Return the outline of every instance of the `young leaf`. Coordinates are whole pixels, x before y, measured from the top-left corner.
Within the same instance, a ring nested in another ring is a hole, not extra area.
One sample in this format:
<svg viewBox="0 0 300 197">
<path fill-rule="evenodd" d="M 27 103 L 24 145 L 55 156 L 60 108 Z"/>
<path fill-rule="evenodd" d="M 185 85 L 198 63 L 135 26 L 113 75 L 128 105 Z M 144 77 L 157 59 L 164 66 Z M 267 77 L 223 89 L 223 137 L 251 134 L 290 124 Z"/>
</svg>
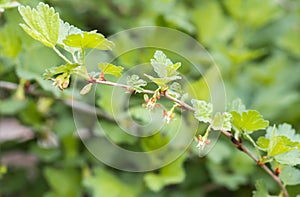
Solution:
<svg viewBox="0 0 300 197">
<path fill-rule="evenodd" d="M 51 196 L 81 196 L 82 190 L 81 181 L 81 177 L 80 172 L 78 172 L 75 168 L 67 167 L 66 167 L 62 169 L 51 167 L 45 167 L 44 169 L 43 167 L 44 176 L 47 181 L 49 186 L 52 190 L 53 191 L 52 195 L 48 195 Z"/>
<path fill-rule="evenodd" d="M 286 166 L 279 175 L 280 179 L 284 182 L 285 185 L 295 185 L 300 184 L 300 170 L 294 167 L 288 166 Z"/>
<path fill-rule="evenodd" d="M 273 127 L 268 127 L 266 133 L 266 138 L 270 138 L 272 135 L 279 136 L 285 136 L 289 138 L 289 139 L 293 141 L 297 141 L 300 142 L 300 135 L 295 133 L 295 131 L 292 127 L 292 126 L 286 123 L 284 123 L 284 124 L 277 125 L 279 126 L 274 130 L 274 134 L 273 131 Z"/>
<path fill-rule="evenodd" d="M 229 112 L 232 114 L 233 120 L 232 122 L 235 127 L 240 130 L 241 129 L 249 133 L 254 131 L 266 128 L 269 124 L 269 121 L 263 119 L 262 115 L 257 111 L 253 110 L 250 110 L 246 112 L 242 112 L 242 114 L 239 113 L 235 111 Z"/>
<path fill-rule="evenodd" d="M 157 50 L 154 55 L 154 59 L 151 59 L 151 65 L 153 66 L 154 70 L 158 75 L 161 78 L 172 78 L 172 80 L 179 79 L 182 77 L 178 76 L 177 68 L 178 69 L 181 65 L 181 63 L 179 63 L 173 64 L 171 60 L 167 58 L 165 54 L 161 51 Z"/>
<path fill-rule="evenodd" d="M 103 196 L 103 195 L 107 197 L 116 197 L 120 196 L 125 197 L 134 197 L 141 196 L 139 193 L 140 191 L 138 183 L 142 181 L 137 180 L 139 181 L 137 182 L 133 181 L 132 182 L 130 177 L 126 177 L 124 180 L 110 171 L 103 168 L 98 167 L 93 169 L 93 173 L 89 175 L 83 177 L 83 185 L 92 193 L 88 196 L 93 196 L 98 197 Z"/>
<path fill-rule="evenodd" d="M 233 100 L 229 106 L 229 111 L 236 111 L 241 114 L 241 113 L 245 111 L 246 109 L 245 105 L 242 103 L 241 99 L 238 98 L 238 99 Z"/>
<path fill-rule="evenodd" d="M 213 129 L 216 130 L 230 131 L 231 129 L 231 121 L 232 115 L 229 113 L 225 112 L 222 114 L 219 112 L 215 114 L 212 124 L 211 124 Z"/>
<path fill-rule="evenodd" d="M 164 78 L 168 76 L 167 73 L 167 67 L 173 65 L 172 61 L 166 57 L 166 56 L 162 51 L 158 50 L 157 50 L 154 55 L 154 58 L 156 59 L 151 59 L 151 65 L 153 66 L 154 70 L 158 75 L 160 78 Z"/>
<path fill-rule="evenodd" d="M 85 94 L 89 93 L 93 85 L 93 83 L 90 83 L 86 85 L 81 89 L 80 93 L 81 95 L 85 95 Z"/>
<path fill-rule="evenodd" d="M 288 152 L 295 149 L 292 145 L 292 143 L 287 137 L 283 136 L 272 136 L 272 138 L 270 140 L 268 148 L 268 156 L 270 157 L 284 153 Z"/>
<path fill-rule="evenodd" d="M 269 141 L 270 143 L 269 139 L 266 138 L 261 136 L 262 137 L 259 137 L 257 141 L 257 145 L 263 149 L 266 149 L 266 151 L 269 145 Z"/>
<path fill-rule="evenodd" d="M 60 23 L 59 14 L 55 12 L 55 10 L 51 7 L 50 9 L 49 5 L 40 2 L 37 7 L 32 9 L 28 6 L 20 6 L 19 8 L 19 12 L 23 18 L 26 24 L 20 24 L 20 25 L 24 30 L 27 34 L 28 34 L 33 38 L 39 41 L 44 44 L 44 45 L 49 47 L 52 48 L 56 45 L 58 39 Z"/>
<path fill-rule="evenodd" d="M 182 78 L 178 75 L 177 69 L 181 66 L 181 63 L 179 63 L 173 64 L 171 60 L 167 58 L 165 54 L 162 51 L 158 50 L 157 50 L 154 55 L 154 59 L 151 59 L 151 64 L 155 71 L 159 77 L 160 78 L 155 78 L 151 76 L 145 74 L 148 78 L 158 85 L 162 87 L 167 83 L 173 80 L 180 79 Z"/>
<path fill-rule="evenodd" d="M 92 31 L 90 32 L 83 32 L 81 33 L 68 35 L 63 41 L 64 44 L 70 47 L 81 48 L 81 49 L 88 48 L 93 48 L 101 50 L 111 50 L 114 44 L 110 41 L 106 39 L 105 38 L 102 34 L 98 33 L 95 32 L 97 31 Z"/>
<path fill-rule="evenodd" d="M 185 172 L 183 166 L 184 159 L 186 158 L 186 155 L 183 155 L 173 162 L 162 168 L 158 174 L 152 173 L 147 173 L 144 177 L 145 182 L 148 187 L 153 191 L 159 191 L 165 186 L 171 184 L 181 183 L 184 180 L 185 176 Z"/>
<path fill-rule="evenodd" d="M 65 64 L 67 65 L 63 65 L 56 67 L 52 67 L 54 68 L 47 69 L 43 76 L 45 77 L 43 78 L 47 78 L 46 79 L 59 74 L 66 73 L 70 74 L 73 70 L 79 66 L 79 64 Z"/>
<path fill-rule="evenodd" d="M 1 51 L 4 56 L 4 54 L 6 55 L 13 58 L 17 57 L 22 48 L 21 35 L 19 35 L 18 28 L 17 26 L 13 25 L 6 25 L 1 29 L 0 34 L 0 44 L 2 51 Z"/>
<path fill-rule="evenodd" d="M 123 67 L 112 65 L 114 64 L 106 63 L 99 63 L 98 66 L 101 71 L 105 74 L 109 74 L 113 75 L 117 77 L 121 77 L 122 76 L 121 72 L 123 71 Z"/>
<path fill-rule="evenodd" d="M 202 100 L 191 99 L 193 100 L 191 100 L 194 110 L 195 108 L 194 116 L 196 119 L 202 122 L 209 123 L 211 120 L 212 115 L 213 107 L 211 103 L 208 103 Z"/>
<path fill-rule="evenodd" d="M 296 149 L 291 151 L 290 151 L 286 153 L 275 156 L 275 159 L 278 163 L 286 165 L 295 166 L 300 164 L 300 151 Z"/>
<path fill-rule="evenodd" d="M 172 80 L 165 78 L 156 78 L 146 74 L 143 74 L 156 84 L 161 87 L 164 87 L 166 83 L 170 82 Z"/>
<path fill-rule="evenodd" d="M 276 129 L 274 126 L 271 137 L 267 132 L 266 137 L 259 137 L 258 141 L 257 142 L 258 146 L 259 146 L 267 151 L 268 157 L 273 157 L 278 155 L 279 160 L 282 160 L 283 162 L 285 156 L 279 156 L 282 154 L 287 153 L 296 149 L 299 144 L 299 142 L 295 142 L 291 141 L 288 137 L 284 136 L 280 136 L 276 135 Z M 278 161 L 279 163 L 281 162 L 279 161 Z"/>
<path fill-rule="evenodd" d="M 139 93 L 141 93 L 143 90 L 142 86 L 143 87 L 147 85 L 147 82 L 142 79 L 140 79 L 138 75 L 131 75 L 133 76 L 128 76 L 127 81 L 127 83 L 130 87 L 132 89 Z"/>
<path fill-rule="evenodd" d="M 256 180 L 255 188 L 256 186 L 256 191 L 253 191 L 253 197 L 270 197 L 270 195 L 268 193 L 267 187 L 265 181 L 263 180 L 258 180 L 257 182 Z"/>
<path fill-rule="evenodd" d="M 60 24 L 59 35 L 57 43 L 59 45 L 67 51 L 73 54 L 76 51 L 80 49 L 78 48 L 70 47 L 64 44 L 63 40 L 65 40 L 67 36 L 74 34 L 80 34 L 83 32 L 80 29 L 68 23 L 61 20 L 60 19 Z"/>
<path fill-rule="evenodd" d="M 168 90 L 167 89 L 167 94 L 175 98 L 178 98 L 182 95 L 183 91 L 182 92 L 181 85 L 177 82 L 173 82 L 170 86 Z"/>
</svg>

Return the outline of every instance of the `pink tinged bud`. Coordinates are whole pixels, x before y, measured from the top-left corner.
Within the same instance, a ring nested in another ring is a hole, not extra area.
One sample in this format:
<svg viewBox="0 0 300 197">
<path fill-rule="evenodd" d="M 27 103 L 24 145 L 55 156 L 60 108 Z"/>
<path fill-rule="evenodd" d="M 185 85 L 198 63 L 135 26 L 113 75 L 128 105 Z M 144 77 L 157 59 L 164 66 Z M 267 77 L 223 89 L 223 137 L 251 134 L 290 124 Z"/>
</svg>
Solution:
<svg viewBox="0 0 300 197">
<path fill-rule="evenodd" d="M 160 99 L 160 94 L 157 94 L 156 97 L 159 101 Z"/>
<path fill-rule="evenodd" d="M 144 98 L 145 102 L 148 102 L 149 98 L 147 94 L 144 94 Z"/>
<path fill-rule="evenodd" d="M 176 114 L 171 111 L 167 111 L 165 110 L 163 111 L 164 113 L 164 122 L 165 120 L 168 125 L 172 119 L 173 119 L 175 115 Z"/>
<path fill-rule="evenodd" d="M 152 97 L 149 99 L 148 95 L 144 95 L 145 104 L 144 102 L 143 106 L 145 107 L 149 110 L 151 111 L 155 108 L 161 107 L 160 105 L 156 103 L 157 101 L 156 97 Z"/>
<path fill-rule="evenodd" d="M 69 83 L 69 79 L 65 80 L 62 84 L 62 89 L 64 89 L 68 87 Z"/>
<path fill-rule="evenodd" d="M 210 144 L 210 140 L 206 139 L 206 138 L 201 136 L 200 134 L 197 139 L 197 143 L 196 147 L 200 150 L 203 150 L 206 145 Z"/>
</svg>

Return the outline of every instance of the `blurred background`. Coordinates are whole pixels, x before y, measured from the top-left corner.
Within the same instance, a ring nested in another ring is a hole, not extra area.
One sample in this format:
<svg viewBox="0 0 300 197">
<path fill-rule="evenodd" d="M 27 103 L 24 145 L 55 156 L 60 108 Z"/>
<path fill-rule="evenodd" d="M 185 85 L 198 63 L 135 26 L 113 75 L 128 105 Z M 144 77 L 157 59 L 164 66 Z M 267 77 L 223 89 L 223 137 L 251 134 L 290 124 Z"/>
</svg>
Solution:
<svg viewBox="0 0 300 197">
<path fill-rule="evenodd" d="M 113 169 L 101 163 L 87 150 L 78 136 L 73 118 L 70 99 L 73 91 L 69 88 L 63 92 L 53 88 L 50 81 L 44 80 L 42 75 L 47 68 L 64 63 L 55 53 L 28 36 L 18 25 L 22 21 L 17 8 L 12 8 L 0 13 L 0 126 L 0 196 L 48 196 L 93 196 L 97 197 L 172 196 L 224 196 L 243 197 L 252 196 L 256 180 L 263 179 L 267 184 L 270 193 L 278 193 L 278 187 L 253 161 L 234 147 L 228 139 L 221 137 L 210 153 L 205 158 L 199 158 L 196 151 L 192 147 L 180 158 L 165 168 L 151 172 L 133 173 Z M 227 102 L 240 97 L 247 108 L 259 110 L 271 124 L 290 123 L 298 132 L 300 128 L 300 1 L 296 0 L 159 0 L 109 0 L 49 0 L 44 2 L 55 8 L 62 19 L 84 30 L 96 30 L 108 37 L 123 30 L 144 26 L 162 26 L 179 30 L 198 40 L 210 54 L 219 68 L 226 87 Z M 96 104 L 106 129 L 114 132 L 106 133 L 116 144 L 134 150 L 151 150 L 161 146 L 168 142 L 170 136 L 157 134 L 153 136 L 141 139 L 125 134 L 111 119 L 111 109 L 109 105 L 112 89 L 107 86 L 96 92 Z M 190 94 L 199 99 L 209 99 L 209 91 L 204 79 L 212 77 L 213 73 L 207 71 L 203 77 L 196 74 L 185 60 L 180 71 L 189 79 L 193 88 L 201 90 Z M 129 69 L 137 63 L 149 61 L 154 51 L 132 51 L 119 58 L 117 64 Z M 142 95 L 135 95 L 131 104 L 135 108 L 130 112 L 139 121 L 144 122 L 141 109 Z M 77 108 L 84 109 L 84 114 L 88 114 L 90 105 L 82 100 L 76 104 Z M 299 186 L 289 186 L 288 190 L 293 197 L 300 193 Z M 25 5 L 35 6 L 42 1 L 32 0 L 17 1 Z M 199 60 L 204 65 L 212 62 L 204 58 Z M 1 0 L 0 4 L 10 2 L 7 0 Z M 172 60 L 172 54 L 168 54 Z"/>
</svg>

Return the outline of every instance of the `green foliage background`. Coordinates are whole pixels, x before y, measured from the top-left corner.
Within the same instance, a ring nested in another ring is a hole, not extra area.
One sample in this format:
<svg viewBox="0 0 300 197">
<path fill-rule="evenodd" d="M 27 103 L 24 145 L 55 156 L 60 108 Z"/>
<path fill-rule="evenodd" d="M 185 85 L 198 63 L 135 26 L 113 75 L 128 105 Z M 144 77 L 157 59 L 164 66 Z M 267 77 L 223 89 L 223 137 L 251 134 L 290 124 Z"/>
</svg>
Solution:
<svg viewBox="0 0 300 197">
<path fill-rule="evenodd" d="M 42 75 L 47 68 L 61 64 L 62 60 L 50 50 L 29 37 L 20 27 L 21 18 L 16 8 L 10 8 L 0 15 L 0 73 L 1 81 L 11 82 L 19 85 L 16 90 L 11 90 L 2 82 L 0 90 L 0 122 L 0 196 L 104 196 L 108 197 L 131 196 L 252 196 L 256 180 L 263 179 L 271 193 L 278 193 L 278 187 L 251 159 L 237 150 L 228 140 L 221 137 L 212 151 L 204 158 L 199 158 L 192 149 L 173 163 L 156 172 L 132 173 L 115 170 L 99 162 L 87 151 L 77 135 L 70 106 L 71 90 L 60 91 L 51 87 L 51 82 L 43 79 Z M 213 0 L 209 1 L 175 0 L 132 1 L 114 0 L 89 0 L 85 1 L 73 0 L 45 1 L 59 12 L 62 19 L 85 30 L 97 30 L 107 36 L 129 28 L 148 25 L 166 26 L 180 30 L 196 38 L 212 55 L 220 69 L 226 86 L 227 99 L 241 98 L 248 108 L 256 109 L 274 124 L 286 122 L 292 124 L 299 132 L 300 126 L 300 2 L 296 0 Z M 118 144 L 135 149 L 151 150 L 165 143 L 163 137 L 158 135 L 142 140 L 138 140 L 125 134 L 109 120 L 104 122 L 106 129 L 114 132 L 107 134 Z M 208 99 L 209 93 L 202 76 L 194 76 L 191 68 L 183 62 L 185 69 L 181 70 L 192 82 L 192 86 L 201 90 L 193 96 L 199 99 Z M 122 56 L 118 63 L 128 69 L 138 62 L 148 62 L 153 53 L 140 54 L 134 51 Z M 111 108 L 107 107 L 110 100 L 111 87 L 101 87 L 101 91 L 97 92 L 97 104 L 101 114 L 111 114 Z M 292 197 L 300 193 L 299 186 L 287 186 Z M 35 6 L 41 1 L 25 0 L 19 3 Z M 132 109 L 133 116 L 142 112 L 139 107 Z M 23 92 L 30 85 L 35 91 Z M 136 104 L 143 100 L 137 97 Z M 208 79 L 211 73 L 207 72 Z"/>
</svg>

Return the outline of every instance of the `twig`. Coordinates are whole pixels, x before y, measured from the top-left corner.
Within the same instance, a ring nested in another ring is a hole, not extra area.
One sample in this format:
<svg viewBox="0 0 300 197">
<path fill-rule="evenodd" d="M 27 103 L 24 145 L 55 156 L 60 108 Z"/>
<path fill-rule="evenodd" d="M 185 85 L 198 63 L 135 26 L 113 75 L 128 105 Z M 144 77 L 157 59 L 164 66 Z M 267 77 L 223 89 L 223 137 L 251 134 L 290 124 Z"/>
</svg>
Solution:
<svg viewBox="0 0 300 197">
<path fill-rule="evenodd" d="M 285 197 L 289 197 L 289 195 L 286 189 L 277 175 L 274 174 L 265 164 L 261 163 L 260 162 L 254 154 L 250 152 L 250 150 L 246 148 L 246 147 L 242 145 L 242 142 L 240 142 L 234 138 L 234 136 L 229 132 L 225 131 L 221 131 L 224 135 L 231 139 L 232 143 L 236 146 L 236 148 L 245 153 L 256 162 L 256 164 L 260 166 L 266 173 L 270 175 L 279 186 L 281 189 Z"/>
<path fill-rule="evenodd" d="M 102 117 L 110 121 L 114 121 L 114 119 L 105 112 L 101 110 L 98 108 L 95 109 L 94 107 L 88 104 L 72 99 L 55 99 L 61 101 L 66 105 L 72 108 L 74 108 L 83 112 L 88 113 L 94 113 L 98 116 Z M 4 81 L 0 81 L 0 88 L 10 90 L 15 90 L 18 88 L 18 84 L 17 84 L 10 82 Z M 32 95 L 39 96 L 48 96 L 48 95 L 40 93 L 41 92 L 36 91 L 33 85 L 28 86 L 30 87 L 25 88 L 25 91 L 30 94 Z"/>
<path fill-rule="evenodd" d="M 286 189 L 281 181 L 278 176 L 271 171 L 267 166 L 259 161 L 256 156 L 239 141 L 235 139 L 233 135 L 229 132 L 225 131 L 221 131 L 221 133 L 230 139 L 231 141 L 236 147 L 238 149 L 246 154 L 256 162 L 256 164 L 260 166 L 267 174 L 271 176 L 281 189 L 283 193 L 284 197 L 289 197 L 289 195 Z M 87 104 L 77 101 L 63 100 L 63 102 L 67 105 L 83 111 L 89 113 L 95 113 L 100 116 L 104 117 L 110 121 L 114 121 L 115 120 L 104 112 L 100 111 L 99 109 L 95 109 Z M 111 86 L 118 87 L 128 90 L 130 90 L 130 86 L 113 82 L 104 80 L 92 79 L 88 81 L 89 83 L 102 84 Z M 193 107 L 182 101 L 168 95 L 164 93 L 160 93 L 161 95 L 162 96 L 172 101 L 177 103 L 184 108 L 190 111 L 194 111 Z M 13 90 L 17 89 L 18 85 L 10 82 L 0 81 L 0 88 L 9 89 L 9 90 Z M 155 92 L 156 91 L 148 90 L 144 90 L 140 93 L 149 94 L 154 94 Z M 29 92 L 32 93 L 32 90 Z"/>
<path fill-rule="evenodd" d="M 107 85 L 112 86 L 123 88 L 127 90 L 130 90 L 130 86 L 123 84 L 121 84 L 109 81 L 104 80 L 92 79 L 88 81 L 90 83 L 103 84 Z M 175 97 L 170 96 L 164 93 L 160 93 L 160 95 L 172 101 L 177 103 L 182 107 L 188 110 L 193 111 L 194 111 L 193 107 L 192 107 L 186 103 L 180 100 L 175 98 Z M 150 94 L 154 94 L 155 92 L 156 91 L 148 90 L 143 90 L 143 91 L 139 93 Z"/>
</svg>

